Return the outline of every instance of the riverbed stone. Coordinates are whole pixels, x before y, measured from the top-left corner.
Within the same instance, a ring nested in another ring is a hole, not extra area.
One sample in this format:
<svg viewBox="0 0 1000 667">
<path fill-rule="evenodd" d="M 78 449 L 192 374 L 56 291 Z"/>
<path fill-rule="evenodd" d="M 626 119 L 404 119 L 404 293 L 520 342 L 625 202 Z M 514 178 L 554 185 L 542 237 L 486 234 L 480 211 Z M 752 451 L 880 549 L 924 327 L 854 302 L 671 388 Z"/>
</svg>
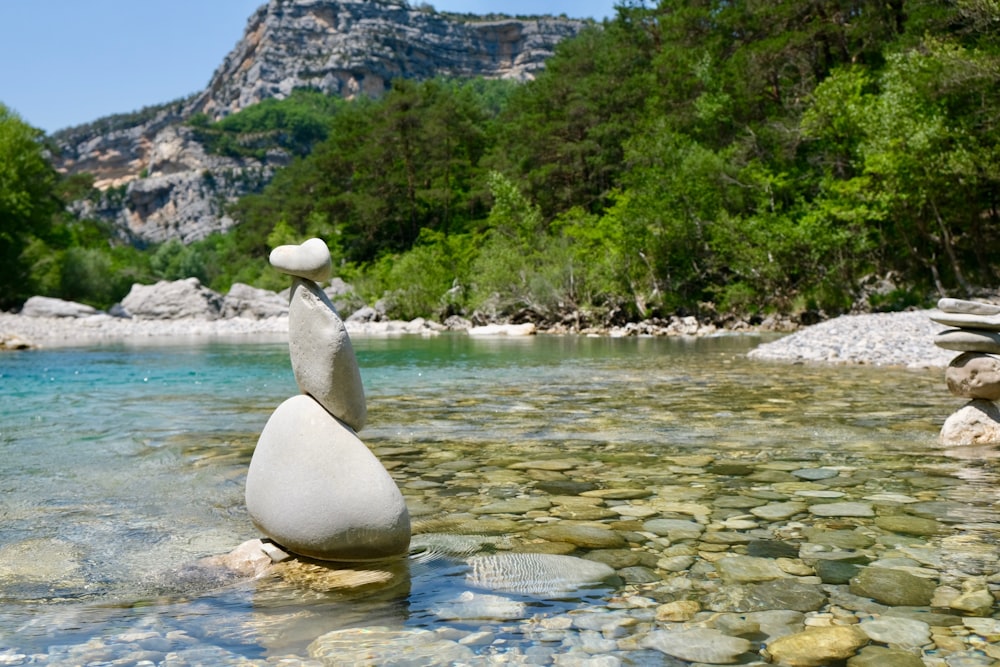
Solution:
<svg viewBox="0 0 1000 667">
<path fill-rule="evenodd" d="M 276 269 L 286 274 L 316 282 L 322 282 L 328 280 L 332 273 L 332 261 L 328 246 L 322 239 L 312 238 L 299 245 L 284 245 L 274 248 L 269 255 L 269 262 Z"/>
<path fill-rule="evenodd" d="M 540 538 L 554 542 L 564 542 L 590 549 L 614 549 L 624 547 L 626 543 L 624 538 L 617 532 L 599 525 L 566 521 L 561 521 L 549 525 L 541 526 L 532 530 L 531 534 Z"/>
<path fill-rule="evenodd" d="M 846 562 L 829 560 L 817 560 L 814 565 L 815 572 L 825 584 L 848 584 L 852 578 L 858 574 L 860 570 L 860 566 L 856 564 Z"/>
<path fill-rule="evenodd" d="M 742 656 L 751 650 L 752 644 L 746 639 L 728 636 L 717 630 L 706 628 L 694 628 L 677 631 L 653 631 L 642 640 L 643 647 L 657 650 L 667 655 L 690 662 L 717 664 L 733 664 L 739 662 Z"/>
<path fill-rule="evenodd" d="M 275 410 L 262 431 L 252 458 L 246 479 L 246 504 L 252 521 L 263 533 L 291 552 L 316 559 L 354 561 L 392 557 L 407 553 L 410 537 L 410 523 L 406 505 L 395 483 L 376 458 L 351 430 L 335 418 L 310 396 L 300 395 L 286 400 Z"/>
<path fill-rule="evenodd" d="M 962 407 L 947 418 L 942 426 L 939 438 L 940 443 L 945 446 L 957 446 L 984 445 L 1000 443 L 1000 408 L 991 401 L 980 399 L 974 399 Z"/>
<path fill-rule="evenodd" d="M 531 553 L 500 553 L 473 557 L 467 561 L 470 568 L 465 580 L 472 586 L 493 591 L 533 595 L 545 597 L 560 597 L 582 589 L 595 586 L 616 576 L 614 570 L 606 564 L 567 555 Z"/>
<path fill-rule="evenodd" d="M 791 667 L 819 667 L 852 657 L 858 649 L 868 643 L 868 637 L 854 626 L 813 627 L 801 632 L 779 638 L 767 644 L 766 649 L 773 662 Z"/>
<path fill-rule="evenodd" d="M 715 562 L 715 566 L 723 581 L 730 584 L 766 581 L 782 578 L 787 576 L 775 563 L 773 559 L 737 555 L 723 558 Z"/>
<path fill-rule="evenodd" d="M 935 582 L 898 569 L 883 567 L 869 566 L 864 568 L 850 581 L 850 590 L 853 594 L 869 598 L 890 606 L 929 606 L 936 587 Z"/>
<path fill-rule="evenodd" d="M 902 650 L 873 645 L 862 647 L 858 654 L 847 660 L 847 667 L 925 667 L 925 663 L 918 655 Z"/>
<path fill-rule="evenodd" d="M 875 518 L 875 525 L 881 529 L 896 533 L 919 536 L 930 536 L 940 534 L 945 528 L 936 520 L 908 515 L 884 515 Z"/>
<path fill-rule="evenodd" d="M 973 399 L 983 399 L 994 401 L 1000 399 L 1000 356 L 976 352 L 965 352 L 954 359 L 946 369 L 945 376 L 947 387 L 952 394 L 961 397 Z"/>
<path fill-rule="evenodd" d="M 642 529 L 660 536 L 665 536 L 672 541 L 676 541 L 696 539 L 701 536 L 706 527 L 696 522 L 680 519 L 651 519 L 642 524 Z"/>
<path fill-rule="evenodd" d="M 766 521 L 773 522 L 786 520 L 801 512 L 805 511 L 807 507 L 805 503 L 790 501 L 789 502 L 771 503 L 750 509 L 750 513 L 755 516 Z"/>
<path fill-rule="evenodd" d="M 289 309 L 289 351 L 295 379 L 301 391 L 312 396 L 335 417 L 357 431 L 362 429 L 366 420 L 366 400 L 359 367 L 348 332 L 329 299 L 315 282 L 296 278 L 292 286 Z"/>
<path fill-rule="evenodd" d="M 891 645 L 897 648 L 918 648 L 930 642 L 930 627 L 926 622 L 905 618 L 880 617 L 862 621 L 858 627 L 872 640 L 884 644 Z"/>
<path fill-rule="evenodd" d="M 841 502 L 837 503 L 825 503 L 810 505 L 809 512 L 816 516 L 827 517 L 870 517 L 874 516 L 874 511 L 871 505 L 867 503 L 855 502 Z"/>
</svg>

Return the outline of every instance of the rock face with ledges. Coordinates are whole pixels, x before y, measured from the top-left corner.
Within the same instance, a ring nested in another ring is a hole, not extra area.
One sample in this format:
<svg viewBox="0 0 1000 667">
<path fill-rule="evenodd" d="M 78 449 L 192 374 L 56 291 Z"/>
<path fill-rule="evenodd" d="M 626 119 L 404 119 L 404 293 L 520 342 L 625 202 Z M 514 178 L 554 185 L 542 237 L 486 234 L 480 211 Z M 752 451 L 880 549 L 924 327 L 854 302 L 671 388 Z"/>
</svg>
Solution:
<svg viewBox="0 0 1000 667">
<path fill-rule="evenodd" d="M 216 70 L 204 92 L 129 116 L 114 116 L 55 134 L 54 166 L 63 173 L 93 173 L 100 196 L 75 202 L 70 208 L 79 216 L 112 221 L 122 238 L 138 244 L 179 239 L 185 244 L 229 229 L 235 222 L 225 214 L 225 206 L 246 193 L 259 191 L 291 157 L 281 151 L 273 151 L 262 160 L 208 155 L 185 122 L 198 112 L 215 120 L 270 98 L 284 98 L 297 88 L 309 88 L 349 98 L 359 95 L 380 96 L 397 77 L 420 80 L 437 76 L 530 79 L 540 70 L 558 42 L 579 32 L 586 22 L 562 18 L 463 20 L 389 0 L 272 0 L 251 15 L 243 37 Z"/>
<path fill-rule="evenodd" d="M 308 87 L 348 97 L 362 93 L 376 96 L 384 92 L 394 78 L 427 79 L 435 76 L 531 79 L 542 67 L 558 42 L 581 31 L 585 22 L 561 18 L 514 19 L 465 22 L 396 2 L 361 0 L 273 0 L 250 17 L 245 35 L 217 70 L 206 90 L 195 100 L 193 108 L 215 117 L 239 110 L 267 98 L 287 96 L 294 88 Z"/>
</svg>

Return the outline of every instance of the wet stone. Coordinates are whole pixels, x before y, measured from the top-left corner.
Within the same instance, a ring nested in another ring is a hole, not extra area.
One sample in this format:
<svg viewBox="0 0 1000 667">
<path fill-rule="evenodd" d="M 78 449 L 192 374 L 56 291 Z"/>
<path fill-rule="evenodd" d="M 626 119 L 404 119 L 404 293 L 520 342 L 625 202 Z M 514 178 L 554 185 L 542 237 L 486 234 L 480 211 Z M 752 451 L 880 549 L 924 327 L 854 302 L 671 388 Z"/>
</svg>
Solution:
<svg viewBox="0 0 1000 667">
<path fill-rule="evenodd" d="M 827 468 L 806 468 L 808 469 L 803 469 L 792 471 L 792 475 L 801 479 L 813 481 L 831 479 L 829 478 L 837 477 L 840 473 L 839 471 Z"/>
<path fill-rule="evenodd" d="M 799 633 L 778 638 L 767 645 L 767 650 L 772 658 L 772 662 L 799 667 L 819 667 L 852 657 L 858 649 L 868 643 L 868 638 L 854 626 L 831 626 L 833 627 L 811 628 Z"/>
<path fill-rule="evenodd" d="M 717 570 L 723 581 L 730 584 L 766 581 L 781 578 L 786 576 L 771 559 L 746 556 L 732 556 L 718 560 L 715 564 Z"/>
<path fill-rule="evenodd" d="M 797 558 L 799 553 L 799 549 L 796 545 L 785 542 L 773 540 L 752 540 L 747 545 L 747 552 L 749 556 L 764 558 Z"/>
<path fill-rule="evenodd" d="M 643 640 L 642 645 L 647 648 L 653 648 L 665 654 L 685 661 L 718 664 L 733 664 L 740 661 L 741 656 L 751 650 L 752 644 L 745 639 L 728 636 L 716 630 L 699 628 L 675 631 L 656 631 L 651 633 Z"/>
<path fill-rule="evenodd" d="M 677 519 L 654 519 L 642 523 L 643 530 L 662 536 L 666 536 L 670 540 L 675 541 L 689 539 L 697 539 L 704 531 L 704 526 L 692 521 Z"/>
<path fill-rule="evenodd" d="M 884 515 L 876 518 L 875 525 L 884 530 L 892 532 L 918 536 L 929 536 L 941 533 L 943 529 L 942 525 L 936 520 L 907 515 Z"/>
<path fill-rule="evenodd" d="M 795 502 L 782 502 L 764 505 L 750 509 L 750 513 L 757 517 L 767 521 L 773 522 L 786 520 L 806 510 L 807 506 L 805 503 Z"/>
<path fill-rule="evenodd" d="M 747 587 L 745 600 L 746 604 L 744 611 L 789 610 L 803 612 L 817 611 L 827 602 L 827 594 L 817 585 L 802 583 L 793 579 L 776 579 L 771 581 L 752 585 Z"/>
<path fill-rule="evenodd" d="M 591 549 L 616 548 L 625 546 L 625 540 L 621 535 L 611 529 L 585 524 L 578 524 L 562 521 L 553 524 L 536 528 L 531 531 L 532 535 L 554 542 L 564 542 Z"/>
<path fill-rule="evenodd" d="M 870 645 L 861 649 L 859 653 L 847 661 L 847 667 L 925 667 L 925 663 L 919 656 L 904 650 L 888 648 L 882 646 Z"/>
<path fill-rule="evenodd" d="M 750 475 L 754 470 L 753 466 L 747 464 L 737 463 L 718 463 L 708 467 L 707 472 L 714 475 L 725 476 L 737 476 L 737 477 Z"/>
<path fill-rule="evenodd" d="M 902 648 L 918 648 L 930 642 L 930 627 L 926 622 L 904 618 L 889 618 L 883 617 L 862 621 L 858 627 L 873 641 Z"/>
<path fill-rule="evenodd" d="M 814 564 L 814 568 L 817 574 L 825 584 L 847 584 L 860 570 L 860 566 L 851 563 L 827 560 L 819 560 Z"/>
<path fill-rule="evenodd" d="M 935 582 L 917 576 L 905 571 L 883 567 L 867 566 L 850 582 L 850 590 L 853 594 L 866 597 L 891 606 L 925 606 L 929 605 L 936 586 Z"/>
<path fill-rule="evenodd" d="M 811 543 L 849 550 L 868 548 L 875 543 L 874 538 L 854 530 L 827 530 L 816 526 L 805 531 L 807 538 Z"/>
<path fill-rule="evenodd" d="M 813 505 L 809 507 L 809 511 L 816 516 L 825 517 L 870 517 L 874 516 L 874 510 L 870 504 L 857 502 L 844 502 L 840 503 L 826 503 Z"/>
<path fill-rule="evenodd" d="M 601 549 L 591 551 L 582 557 L 588 560 L 604 563 L 616 570 L 634 566 L 639 564 L 641 557 L 639 553 L 626 549 Z"/>
<path fill-rule="evenodd" d="M 524 514 L 528 512 L 542 510 L 548 510 L 552 504 L 549 500 L 542 498 L 513 498 L 469 509 L 472 514 L 484 514 L 488 515 L 501 514 Z"/>
<path fill-rule="evenodd" d="M 551 481 L 539 481 L 535 483 L 534 487 L 538 490 L 554 496 L 559 495 L 579 495 L 585 492 L 596 489 L 597 485 L 593 483 L 568 480 L 553 480 Z"/>
</svg>

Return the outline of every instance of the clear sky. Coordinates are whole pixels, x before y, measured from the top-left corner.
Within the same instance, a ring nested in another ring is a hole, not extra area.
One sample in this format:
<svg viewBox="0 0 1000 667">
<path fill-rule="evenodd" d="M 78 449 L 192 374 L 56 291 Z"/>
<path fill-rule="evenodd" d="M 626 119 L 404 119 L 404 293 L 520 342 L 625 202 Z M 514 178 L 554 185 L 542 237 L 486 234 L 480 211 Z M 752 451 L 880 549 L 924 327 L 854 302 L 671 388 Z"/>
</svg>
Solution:
<svg viewBox="0 0 1000 667">
<path fill-rule="evenodd" d="M 0 0 L 0 102 L 13 109 L 27 123 L 48 132 L 88 122 L 109 114 L 128 112 L 180 98 L 203 89 L 218 65 L 241 37 L 248 18 L 265 0 Z M 550 14 L 601 19 L 613 17 L 615 0 L 434 0 L 426 2 L 440 11 L 477 13 Z"/>
</svg>

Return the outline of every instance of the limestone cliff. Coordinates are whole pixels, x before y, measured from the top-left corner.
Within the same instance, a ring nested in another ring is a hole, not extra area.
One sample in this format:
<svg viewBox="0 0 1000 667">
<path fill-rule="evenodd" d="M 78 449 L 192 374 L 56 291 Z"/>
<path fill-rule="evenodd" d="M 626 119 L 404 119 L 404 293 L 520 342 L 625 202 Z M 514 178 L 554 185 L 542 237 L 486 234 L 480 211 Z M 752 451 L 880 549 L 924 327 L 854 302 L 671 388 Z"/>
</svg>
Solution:
<svg viewBox="0 0 1000 667">
<path fill-rule="evenodd" d="M 485 20 L 439 14 L 427 8 L 416 9 L 398 0 L 271 0 L 250 17 L 243 37 L 215 72 L 204 92 L 136 114 L 113 117 L 54 135 L 59 151 L 55 158 L 57 168 L 68 173 L 91 172 L 102 195 L 74 204 L 77 214 L 112 220 L 124 235 L 140 243 L 179 239 L 186 243 L 229 228 L 234 222 L 224 215 L 225 205 L 246 193 L 260 189 L 289 157 L 276 152 L 264 160 L 236 159 L 207 154 L 183 121 L 198 112 L 217 119 L 271 97 L 283 98 L 296 88 L 307 87 L 346 97 L 383 94 L 395 78 L 424 79 L 437 76 L 531 79 L 544 65 L 558 41 L 576 34 L 586 23 L 563 18 Z"/>
</svg>

